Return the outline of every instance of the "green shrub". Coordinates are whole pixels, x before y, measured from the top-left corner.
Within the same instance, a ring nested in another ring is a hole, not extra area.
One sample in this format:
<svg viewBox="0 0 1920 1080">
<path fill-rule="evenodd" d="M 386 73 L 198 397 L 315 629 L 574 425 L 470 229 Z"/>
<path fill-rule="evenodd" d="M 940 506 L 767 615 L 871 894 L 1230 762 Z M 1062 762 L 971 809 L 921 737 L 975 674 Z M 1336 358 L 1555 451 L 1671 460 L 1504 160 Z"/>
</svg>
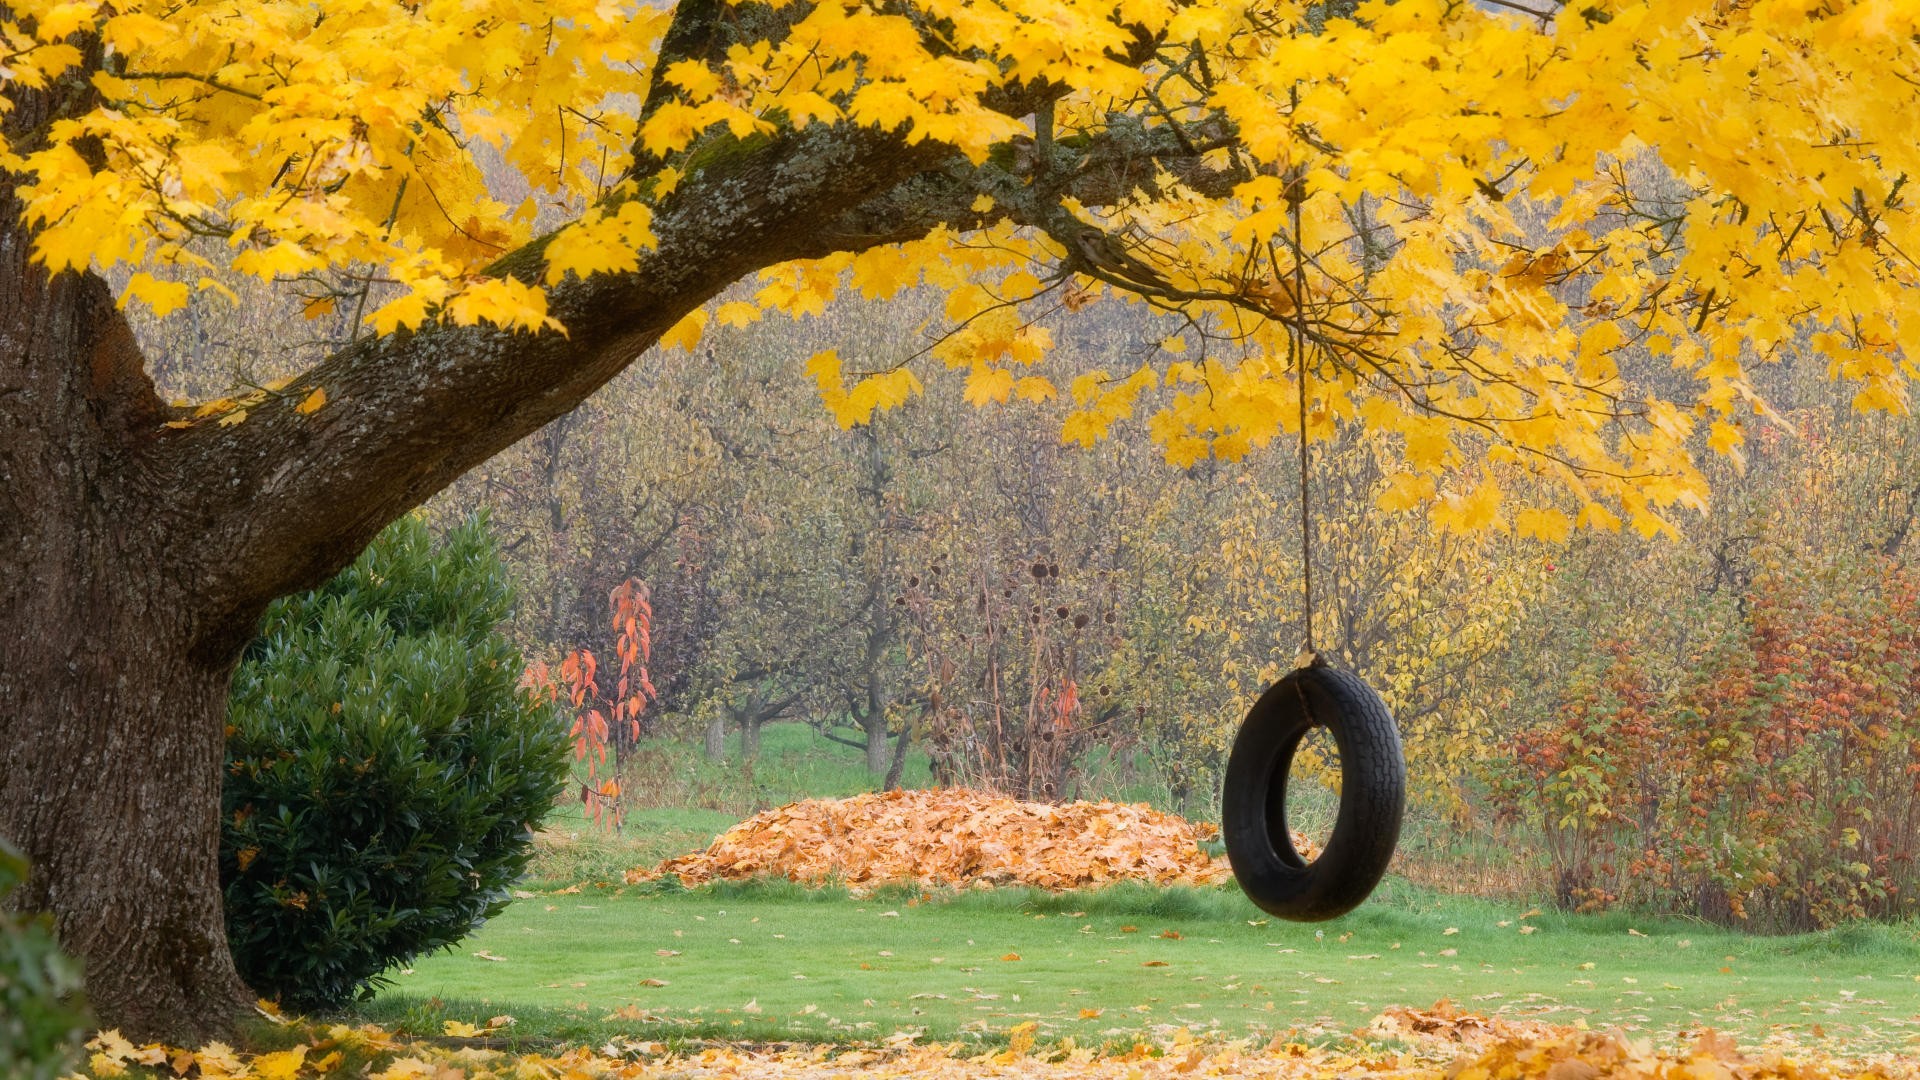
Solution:
<svg viewBox="0 0 1920 1080">
<path fill-rule="evenodd" d="M 256 990 L 300 1009 L 335 1006 L 388 982 L 381 973 L 422 953 L 450 946 L 503 908 L 532 854 L 531 829 L 552 806 L 565 777 L 568 742 L 556 717 L 517 686 L 523 667 L 520 653 L 496 630 L 513 603 L 505 572 L 482 521 L 470 521 L 435 546 L 424 524 L 410 518 L 390 526 L 359 560 L 322 588 L 275 603 L 236 675 L 232 695 L 221 858 L 229 938 L 241 973 Z"/>
<path fill-rule="evenodd" d="M 61 953 L 41 918 L 24 917 L 5 911 L 2 904 L 10 891 L 26 879 L 27 863 L 6 841 L 0 839 L 0 1075 L 23 1080 L 39 1080 L 62 1074 L 71 1063 L 89 1020 L 79 994 L 81 979 L 79 969 Z"/>
</svg>

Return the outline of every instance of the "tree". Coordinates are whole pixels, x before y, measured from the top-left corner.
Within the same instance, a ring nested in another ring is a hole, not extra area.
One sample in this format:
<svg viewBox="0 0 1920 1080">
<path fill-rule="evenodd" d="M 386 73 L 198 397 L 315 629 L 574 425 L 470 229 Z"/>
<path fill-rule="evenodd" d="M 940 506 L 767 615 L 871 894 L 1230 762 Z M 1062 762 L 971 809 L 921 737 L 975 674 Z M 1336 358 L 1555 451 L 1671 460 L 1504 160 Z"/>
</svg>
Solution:
<svg viewBox="0 0 1920 1080">
<path fill-rule="evenodd" d="M 1360 5 L 1349 19 L 1295 3 L 926 0 L 902 4 L 682 2 L 671 10 L 583 1 L 369 2 L 341 9 L 273 0 L 152 4 L 14 0 L 0 9 L 6 51 L 0 185 L 0 626 L 0 826 L 34 861 L 15 905 L 50 911 L 105 1023 L 183 1037 L 221 1026 L 244 995 L 221 933 L 215 854 L 223 710 L 236 658 L 271 599 L 325 580 L 396 516 L 554 418 L 658 344 L 696 338 L 702 304 L 745 275 L 771 270 L 747 310 L 818 311 L 842 281 L 878 297 L 921 281 L 949 290 L 941 360 L 968 369 L 968 399 L 1046 398 L 1065 380 L 1076 402 L 1062 436 L 1083 443 L 1155 404 L 1150 430 L 1175 460 L 1238 459 L 1288 428 L 1301 389 L 1314 436 L 1357 422 L 1393 440 L 1407 465 L 1388 482 L 1453 524 L 1562 535 L 1573 523 L 1669 530 L 1665 513 L 1703 500 L 1696 429 L 1719 451 L 1737 452 L 1751 357 L 1817 347 L 1867 407 L 1902 407 L 1915 340 L 1913 203 L 1916 10 L 1887 4 L 1602 3 L 1538 12 L 1421 0 Z M 121 299 L 156 309 L 219 302 L 235 277 L 283 284 L 307 314 L 349 313 L 355 338 L 293 379 L 186 408 L 159 401 Z M 1129 357 L 1117 371 L 1047 372 L 1044 326 L 1107 293 L 1131 294 L 1169 311 L 1198 351 Z M 827 351 L 809 365 L 827 404 L 849 425 L 916 392 L 911 366 L 863 372 Z M 1453 493 L 1431 483 L 1450 462 L 1483 454 L 1559 482 L 1559 503 L 1512 511 L 1495 476 Z M 1650 356 L 1699 380 L 1677 400 L 1649 395 L 1627 373 Z M 532 194 L 515 209 L 488 195 L 477 160 L 501 160 Z"/>
</svg>

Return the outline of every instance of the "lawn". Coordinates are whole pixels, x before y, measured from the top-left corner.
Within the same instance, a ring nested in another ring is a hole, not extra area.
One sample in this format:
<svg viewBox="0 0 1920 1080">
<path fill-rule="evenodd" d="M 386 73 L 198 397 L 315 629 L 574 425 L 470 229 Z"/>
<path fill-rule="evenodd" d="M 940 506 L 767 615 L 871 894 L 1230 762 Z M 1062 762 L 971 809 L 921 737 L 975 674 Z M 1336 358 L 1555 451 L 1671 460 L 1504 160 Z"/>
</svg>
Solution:
<svg viewBox="0 0 1920 1080">
<path fill-rule="evenodd" d="M 1293 1033 L 1310 1040 L 1351 1033 L 1391 1004 L 1425 1006 L 1443 998 L 1478 1012 L 1600 1027 L 1623 1025 L 1660 1039 L 1711 1026 L 1754 1046 L 1775 1036 L 1848 1051 L 1920 1050 L 1920 927 L 1857 926 L 1825 934 L 1767 938 L 1739 935 L 1685 921 L 1540 912 L 1437 894 L 1390 879 L 1367 905 L 1341 920 L 1313 926 L 1266 920 L 1233 890 L 1119 888 L 1058 896 L 1018 889 L 921 898 L 905 893 L 864 898 L 776 883 L 665 893 L 594 885 L 524 897 L 452 952 L 420 960 L 363 1010 L 367 1018 L 428 1034 L 449 1018 L 477 1022 L 507 1012 L 524 1034 L 579 1039 L 622 1033 L 637 1037 L 861 1042 L 908 1030 L 932 1039 L 997 1039 L 1022 1021 L 1037 1022 L 1039 1038 L 1111 1046 L 1184 1028 L 1225 1038 Z"/>
</svg>

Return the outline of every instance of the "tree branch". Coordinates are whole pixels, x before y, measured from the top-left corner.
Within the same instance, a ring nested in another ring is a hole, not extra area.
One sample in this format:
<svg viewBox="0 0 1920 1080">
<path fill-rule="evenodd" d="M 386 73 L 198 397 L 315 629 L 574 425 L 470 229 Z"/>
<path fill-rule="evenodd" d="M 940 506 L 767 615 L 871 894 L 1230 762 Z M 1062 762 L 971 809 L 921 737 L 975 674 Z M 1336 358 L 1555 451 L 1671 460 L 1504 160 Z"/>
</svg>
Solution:
<svg viewBox="0 0 1920 1080">
<path fill-rule="evenodd" d="M 1001 216 L 1025 223 L 1049 214 L 1062 193 L 1090 203 L 1124 198 L 1162 167 L 1209 191 L 1230 189 L 1233 178 L 1206 165 L 1184 139 L 1117 118 L 1105 135 L 1055 143 L 1076 161 L 1058 192 L 1036 194 L 1026 182 L 1031 146 L 1005 145 L 978 168 L 949 147 L 849 125 L 705 142 L 680 163 L 689 174 L 653 215 L 658 245 L 634 272 L 567 281 L 549 290 L 549 310 L 568 332 L 533 334 L 439 324 L 355 343 L 319 365 L 233 427 L 210 424 L 162 433 L 188 497 L 171 492 L 184 536 L 196 536 L 191 570 L 212 604 L 195 636 L 205 656 L 228 654 L 242 645 L 264 605 L 279 595 L 317 583 L 352 559 L 386 523 L 435 494 L 464 472 L 566 412 L 653 346 L 679 320 L 745 274 L 779 263 L 922 237 L 937 226 L 980 227 Z M 502 258 L 494 272 L 533 282 L 544 270 L 542 239 Z M 309 416 L 295 412 L 310 387 L 326 391 L 326 405 Z M 971 208 L 981 192 L 994 195 L 996 208 L 984 214 Z"/>
</svg>

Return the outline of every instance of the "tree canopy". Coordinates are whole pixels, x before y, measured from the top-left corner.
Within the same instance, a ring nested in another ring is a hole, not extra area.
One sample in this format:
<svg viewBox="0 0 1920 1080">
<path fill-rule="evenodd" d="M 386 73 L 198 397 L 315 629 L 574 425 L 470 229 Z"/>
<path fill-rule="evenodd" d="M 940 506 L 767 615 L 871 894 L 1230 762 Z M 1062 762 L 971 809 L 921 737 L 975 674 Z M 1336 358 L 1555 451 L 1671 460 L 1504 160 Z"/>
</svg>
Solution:
<svg viewBox="0 0 1920 1080">
<path fill-rule="evenodd" d="M 1159 386 L 1148 427 L 1175 463 L 1247 454 L 1294 424 L 1296 379 L 1306 371 L 1313 433 L 1351 419 L 1391 439 L 1404 461 L 1390 504 L 1436 503 L 1442 524 L 1563 536 L 1572 523 L 1666 529 L 1665 513 L 1704 498 L 1692 435 L 1736 455 L 1755 400 L 1744 367 L 1786 348 L 1818 349 L 1868 408 L 1904 408 L 1915 329 L 1902 301 L 1914 279 L 1911 117 L 1920 73 L 1914 12 L 1889 2 L 1602 3 L 1580 8 L 1410 0 L 1359 4 L 1061 0 L 683 4 L 676 10 L 602 2 L 96 3 L 17 3 L 6 29 L 8 79 L 30 87 L 88 77 L 96 99 L 2 159 L 31 180 L 21 192 L 37 255 L 51 270 L 126 268 L 126 298 L 163 312 L 189 302 L 218 303 L 232 272 L 292 286 L 311 315 L 340 308 L 377 336 L 443 323 L 565 335 L 569 280 L 634 272 L 659 245 L 653 219 L 686 183 L 762 145 L 853 130 L 919 156 L 915 179 L 818 254 L 767 270 L 754 297 L 686 316 L 665 337 L 691 346 L 705 323 L 817 310 L 840 288 L 879 298 L 924 283 L 946 291 L 949 329 L 930 354 L 969 371 L 969 400 L 1074 396 L 1068 441 L 1099 439 Z M 1169 312 L 1163 348 L 1095 370 L 1054 370 L 1045 320 L 1113 290 Z M 826 405 L 851 424 L 920 391 L 912 358 L 842 358 L 826 350 L 809 365 Z M 1478 449 L 1559 482 L 1564 491 L 1521 508 L 1493 473 L 1468 490 L 1435 490 L 1437 473 Z M 250 402 L 224 398 L 172 424 L 243 422 Z M 1652 386 L 1621 371 L 1633 356 L 1669 363 L 1681 377 Z M 300 382 L 295 408 L 311 414 L 339 394 L 323 376 Z M 502 163 L 524 191 L 486 182 Z M 786 169 L 830 168 L 801 153 Z"/>
</svg>

